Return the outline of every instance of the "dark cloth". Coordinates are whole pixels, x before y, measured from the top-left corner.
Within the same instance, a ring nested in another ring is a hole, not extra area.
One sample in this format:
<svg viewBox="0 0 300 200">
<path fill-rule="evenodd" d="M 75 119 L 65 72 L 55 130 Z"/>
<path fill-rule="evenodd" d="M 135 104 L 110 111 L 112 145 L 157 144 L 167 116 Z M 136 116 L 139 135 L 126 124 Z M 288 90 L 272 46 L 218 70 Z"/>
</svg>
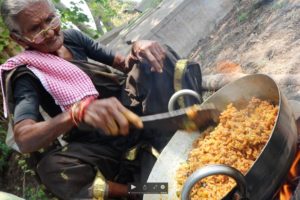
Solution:
<svg viewBox="0 0 300 200">
<path fill-rule="evenodd" d="M 76 60 L 83 60 L 87 61 L 88 58 L 92 59 L 101 63 L 112 66 L 115 55 L 115 52 L 112 50 L 107 48 L 103 45 L 100 43 L 96 42 L 92 39 L 88 37 L 88 36 L 77 30 L 73 29 L 63 30 L 64 36 L 64 46 L 70 50 L 73 55 L 73 59 Z"/>
<path fill-rule="evenodd" d="M 126 85 L 126 91 L 131 98 L 131 106 L 142 105 L 142 114 L 148 115 L 157 113 L 168 112 L 168 102 L 170 98 L 175 91 L 174 86 L 174 74 L 176 61 L 180 58 L 169 46 L 163 46 L 166 50 L 166 57 L 164 63 L 164 73 L 153 73 L 151 72 L 149 64 L 145 62 L 134 65 L 133 69 L 129 72 Z"/>
<path fill-rule="evenodd" d="M 33 86 L 31 77 L 27 76 L 24 76 L 20 79 L 16 79 L 15 83 L 16 87 L 14 87 L 14 96 L 15 100 L 14 121 L 15 124 L 25 119 L 31 119 L 36 121 L 40 121 L 41 119 L 38 106 L 39 106 L 39 98 L 38 94 L 35 90 L 31 89 L 35 86 Z"/>
<path fill-rule="evenodd" d="M 41 121 L 43 119 L 39 111 L 39 104 L 46 110 L 49 115 L 53 117 L 62 111 L 54 102 L 54 100 L 51 96 L 42 86 L 39 80 L 28 74 L 27 74 L 15 79 L 13 83 L 14 83 L 12 87 L 14 91 L 15 106 L 14 113 L 14 117 L 13 119 L 15 124 L 25 119 L 31 119 L 37 121 Z M 21 68 L 18 70 L 26 70 Z"/>
<path fill-rule="evenodd" d="M 79 198 L 92 199 L 91 188 L 95 176 L 96 169 L 99 169 L 106 179 L 122 183 L 146 181 L 148 175 L 156 159 L 147 151 L 145 147 L 153 146 L 160 151 L 163 148 L 171 137 L 172 133 L 158 133 L 154 130 L 149 130 L 141 132 L 132 130 L 128 137 L 120 137 L 105 136 L 100 130 L 90 129 L 85 130 L 77 128 L 74 128 L 67 133 L 65 139 L 70 143 L 65 147 L 60 147 L 54 144 L 43 153 L 34 153 L 38 163 L 37 168 L 37 173 L 41 181 L 53 194 L 62 199 L 74 199 Z M 100 93 L 106 88 L 118 88 L 112 93 L 105 93 L 104 97 L 113 96 L 119 92 L 122 91 L 118 97 L 122 103 L 139 114 L 148 114 L 154 112 L 162 112 L 167 111 L 167 102 L 170 96 L 174 91 L 172 82 L 173 78 L 174 65 L 170 65 L 170 59 L 166 59 L 166 64 L 167 68 L 164 73 L 160 74 L 150 73 L 148 63 L 141 63 L 135 66 L 131 73 L 128 76 L 126 84 L 118 83 L 113 86 L 112 81 L 105 85 L 106 81 L 99 83 Z M 52 118 L 61 112 L 60 108 L 55 104 L 53 99 L 49 93 L 45 90 L 38 79 L 31 73 L 27 71 L 26 75 L 13 77 L 13 94 L 15 102 L 14 113 L 14 121 L 16 123 L 24 119 L 32 119 L 38 121 L 42 120 L 39 110 L 40 105 Z M 114 53 L 97 44 L 79 32 L 74 30 L 64 32 L 66 47 L 72 52 L 75 61 L 81 62 L 73 62 L 78 66 L 87 69 L 87 63 L 80 61 L 85 60 L 89 57 L 105 64 L 112 64 Z M 126 160 L 126 152 L 136 146 L 140 147 L 137 156 L 137 160 Z M 92 81 L 96 84 L 98 82 L 95 77 L 91 77 Z M 101 79 L 110 77 L 100 75 Z M 149 81 L 153 84 L 143 84 Z M 124 86 L 129 93 L 125 93 Z"/>
<path fill-rule="evenodd" d="M 132 160 L 128 160 L 126 157 L 126 152 L 133 147 L 132 144 L 137 144 L 137 142 L 134 134 L 141 134 L 131 132 L 130 136 L 126 138 L 127 143 L 123 143 L 123 145 L 117 146 L 110 143 L 103 144 L 88 142 L 71 142 L 65 147 L 57 147 L 50 152 L 46 156 L 42 158 L 37 167 L 37 171 L 44 185 L 51 190 L 54 194 L 62 199 L 92 199 L 92 186 L 97 170 L 98 170 L 105 176 L 106 180 L 126 184 L 130 182 L 146 182 L 148 174 L 149 174 L 156 159 L 147 149 L 142 149 L 144 144 L 149 144 L 151 141 L 144 140 L 143 143 L 141 137 L 138 138 L 139 144 L 141 149 L 137 152 L 136 159 Z"/>
</svg>

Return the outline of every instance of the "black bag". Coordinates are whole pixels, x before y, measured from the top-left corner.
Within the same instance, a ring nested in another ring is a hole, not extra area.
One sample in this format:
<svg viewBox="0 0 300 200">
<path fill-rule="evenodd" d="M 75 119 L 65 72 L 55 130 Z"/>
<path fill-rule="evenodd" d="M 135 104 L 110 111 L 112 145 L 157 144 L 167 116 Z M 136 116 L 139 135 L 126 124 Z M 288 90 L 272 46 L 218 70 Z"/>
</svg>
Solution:
<svg viewBox="0 0 300 200">
<path fill-rule="evenodd" d="M 122 72 L 112 68 L 112 67 L 105 65 L 101 63 L 96 63 L 85 61 L 72 61 L 72 63 L 79 67 L 82 70 L 90 77 L 97 90 L 98 90 L 100 94 L 100 98 L 105 98 L 114 96 L 120 99 L 122 91 L 125 85 L 127 75 Z"/>
<path fill-rule="evenodd" d="M 198 63 L 192 61 L 180 59 L 179 55 L 169 46 L 165 45 L 166 57 L 164 64 L 163 73 L 151 73 L 149 64 L 145 62 L 136 64 L 128 75 L 126 86 L 126 90 L 131 98 L 131 105 L 142 103 L 142 110 L 144 115 L 166 112 L 168 111 L 168 103 L 170 98 L 177 90 L 184 89 L 190 89 L 196 91 L 201 97 L 201 88 L 202 78 L 200 66 Z M 186 107 L 195 103 L 199 103 L 194 97 L 188 96 L 183 99 Z M 175 108 L 179 108 L 179 105 L 175 105 Z"/>
</svg>

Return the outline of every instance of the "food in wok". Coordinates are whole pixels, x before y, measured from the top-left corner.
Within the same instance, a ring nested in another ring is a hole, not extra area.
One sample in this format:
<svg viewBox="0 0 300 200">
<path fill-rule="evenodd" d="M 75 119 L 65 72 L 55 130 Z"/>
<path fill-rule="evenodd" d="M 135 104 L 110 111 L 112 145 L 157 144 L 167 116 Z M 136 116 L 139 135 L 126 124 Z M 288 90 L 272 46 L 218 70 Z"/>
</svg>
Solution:
<svg viewBox="0 0 300 200">
<path fill-rule="evenodd" d="M 275 106 L 266 101 L 263 101 L 257 98 L 252 98 L 245 108 L 238 110 L 233 104 L 229 104 L 226 109 L 221 113 L 219 124 L 215 127 L 211 127 L 204 131 L 199 138 L 194 141 L 193 148 L 189 154 L 187 161 L 181 165 L 177 171 L 177 176 L 176 178 L 179 191 L 181 191 L 182 187 L 186 180 L 193 172 L 202 167 L 209 164 L 223 164 L 231 166 L 237 169 L 245 175 L 258 157 L 266 144 L 272 132 L 278 112 L 278 106 Z M 235 181 L 224 175 L 214 175 L 206 178 L 197 183 L 193 188 L 190 195 L 191 199 L 220 199 L 226 195 L 235 185 Z"/>
</svg>

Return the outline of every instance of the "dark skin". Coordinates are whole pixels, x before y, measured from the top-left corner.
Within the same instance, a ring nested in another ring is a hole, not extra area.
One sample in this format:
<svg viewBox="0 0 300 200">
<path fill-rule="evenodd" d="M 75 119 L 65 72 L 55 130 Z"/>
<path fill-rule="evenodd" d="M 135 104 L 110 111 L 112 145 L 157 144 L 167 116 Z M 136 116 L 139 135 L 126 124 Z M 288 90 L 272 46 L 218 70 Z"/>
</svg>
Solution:
<svg viewBox="0 0 300 200">
<path fill-rule="evenodd" d="M 20 33 L 11 33 L 11 37 L 19 44 L 26 48 L 33 49 L 45 53 L 50 53 L 71 61 L 73 57 L 71 52 L 63 46 L 63 35 L 59 26 L 53 30 L 51 29 L 46 32 L 45 38 L 39 45 L 31 41 L 38 32 L 47 28 L 50 21 L 55 17 L 55 13 L 46 2 L 41 1 L 32 4 L 19 13 L 16 20 L 20 28 Z M 70 116 L 69 112 L 63 112 L 55 117 L 42 122 L 38 122 L 31 119 L 26 119 L 19 122 L 14 126 L 14 135 L 21 152 L 28 153 L 36 151 L 47 146 L 51 143 L 59 136 L 69 131 L 74 125 Z M 142 124 L 138 116 L 127 109 L 115 98 L 108 98 L 93 101 L 87 108 L 83 119 L 84 122 L 96 128 L 100 128 L 108 135 L 127 135 L 129 132 L 129 127 L 131 123 L 138 128 L 142 128 Z M 127 57 L 117 53 L 112 66 L 125 72 L 130 70 L 129 63 L 136 59 L 143 60 L 147 60 L 150 64 L 152 71 L 161 73 L 163 69 L 163 61 L 165 57 L 165 52 L 161 46 L 156 42 L 152 41 L 136 41 L 131 52 Z M 127 186 L 120 186 L 122 193 L 126 194 L 127 190 Z M 133 124 L 132 117 L 140 121 Z M 129 114 L 132 118 L 127 118 Z M 118 196 L 122 196 L 120 193 Z"/>
</svg>

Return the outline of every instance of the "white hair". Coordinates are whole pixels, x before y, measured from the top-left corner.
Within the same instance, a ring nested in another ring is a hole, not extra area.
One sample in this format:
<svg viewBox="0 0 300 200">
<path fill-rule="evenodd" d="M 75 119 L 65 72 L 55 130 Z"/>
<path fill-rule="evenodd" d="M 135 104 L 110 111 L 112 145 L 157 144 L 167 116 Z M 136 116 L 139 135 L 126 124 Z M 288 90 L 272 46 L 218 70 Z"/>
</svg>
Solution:
<svg viewBox="0 0 300 200">
<path fill-rule="evenodd" d="M 15 20 L 17 15 L 23 10 L 29 6 L 33 3 L 40 2 L 47 2 L 51 8 L 55 11 L 55 8 L 51 0 L 3 0 L 3 2 L 1 6 L 1 15 L 4 22 L 10 32 L 13 32 L 20 33 L 20 30 L 19 25 Z"/>
</svg>

